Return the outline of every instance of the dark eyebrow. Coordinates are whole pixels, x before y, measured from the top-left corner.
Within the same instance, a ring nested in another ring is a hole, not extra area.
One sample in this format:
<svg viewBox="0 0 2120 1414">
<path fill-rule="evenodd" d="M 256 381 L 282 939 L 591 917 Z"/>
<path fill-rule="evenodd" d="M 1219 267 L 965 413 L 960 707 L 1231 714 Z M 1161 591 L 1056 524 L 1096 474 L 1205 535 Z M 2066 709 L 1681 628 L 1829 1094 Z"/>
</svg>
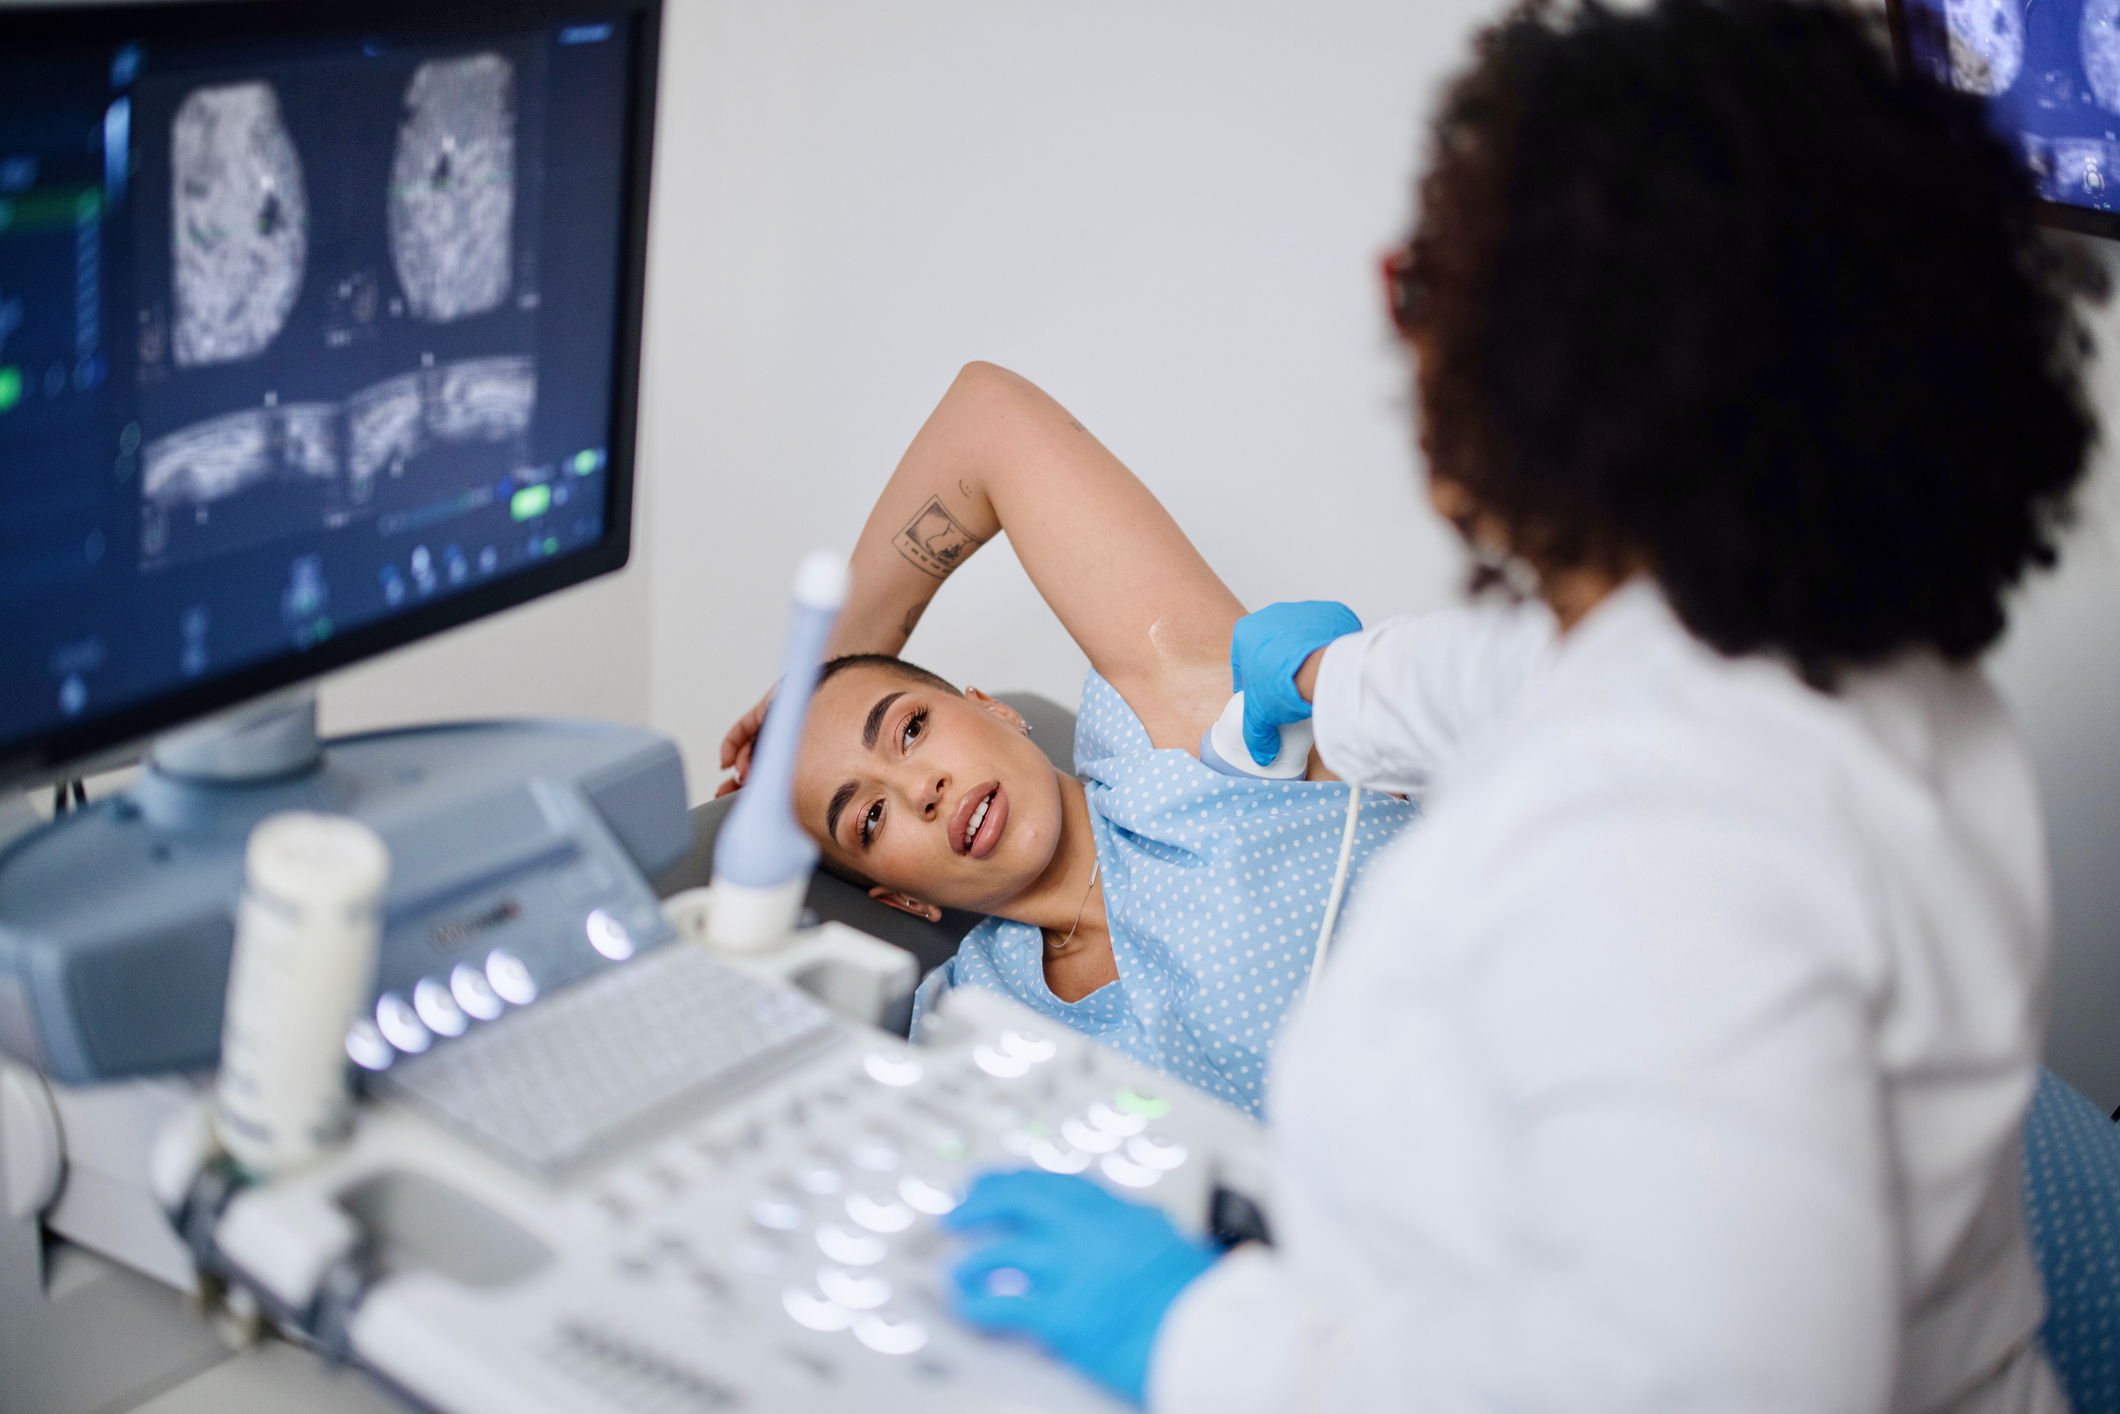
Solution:
<svg viewBox="0 0 2120 1414">
<path fill-rule="evenodd" d="M 856 782 L 848 781 L 840 786 L 829 801 L 827 812 L 827 822 L 828 834 L 836 840 L 838 820 L 843 811 L 853 798 L 857 790 Z"/>
<path fill-rule="evenodd" d="M 905 694 L 901 691 L 888 694 L 875 703 L 868 714 L 864 727 L 862 737 L 865 751 L 875 749 L 882 721 L 892 704 Z"/>
</svg>

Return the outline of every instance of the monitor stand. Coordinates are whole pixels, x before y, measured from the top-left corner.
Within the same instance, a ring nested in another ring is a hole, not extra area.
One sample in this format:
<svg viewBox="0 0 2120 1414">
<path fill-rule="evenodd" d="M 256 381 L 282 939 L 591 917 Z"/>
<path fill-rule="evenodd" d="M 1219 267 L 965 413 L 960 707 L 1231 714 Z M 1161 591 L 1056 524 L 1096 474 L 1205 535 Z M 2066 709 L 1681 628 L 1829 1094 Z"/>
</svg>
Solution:
<svg viewBox="0 0 2120 1414">
<path fill-rule="evenodd" d="M 312 772 L 322 764 L 323 748 L 317 734 L 317 701 L 314 685 L 307 684 L 254 701 L 161 736 L 152 745 L 145 769 L 168 780 L 224 787 L 282 780 Z"/>
<path fill-rule="evenodd" d="M 253 825 L 279 810 L 319 810 L 356 816 L 378 831 L 393 855 L 376 989 L 411 1000 L 424 979 L 446 989 L 458 965 L 483 966 L 498 948 L 520 967 L 530 995 L 556 989 L 672 936 L 647 880 L 680 859 L 692 840 L 682 766 L 674 744 L 657 734 L 612 724 L 537 720 L 434 724 L 318 741 L 314 691 L 304 689 L 264 699 L 158 740 L 131 788 L 34 828 L 0 850 L 0 1049 L 69 1084 L 214 1066 L 244 848 Z M 429 1038 L 442 1045 L 459 1017 L 443 1011 Z"/>
</svg>

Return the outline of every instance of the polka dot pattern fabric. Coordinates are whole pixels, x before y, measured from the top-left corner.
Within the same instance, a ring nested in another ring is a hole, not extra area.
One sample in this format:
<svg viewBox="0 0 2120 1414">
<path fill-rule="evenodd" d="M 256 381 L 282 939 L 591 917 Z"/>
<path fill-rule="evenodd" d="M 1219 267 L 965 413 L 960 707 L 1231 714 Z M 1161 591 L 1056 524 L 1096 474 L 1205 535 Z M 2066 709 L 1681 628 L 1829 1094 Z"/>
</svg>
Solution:
<svg viewBox="0 0 2120 1414">
<path fill-rule="evenodd" d="M 1119 980 L 1072 1004 L 1059 1000 L 1044 983 L 1041 932 L 1030 925 L 989 917 L 966 935 L 956 956 L 921 987 L 921 1012 L 950 986 L 987 986 L 1250 1113 L 1263 1113 L 1267 1073 L 1281 1025 L 1305 992 L 1345 824 L 1350 787 L 1340 783 L 1270 782 L 1221 776 L 1181 749 L 1155 749 L 1139 719 L 1110 685 L 1093 672 L 1085 682 L 1075 741 L 1075 767 L 1087 787 Z M 1367 790 L 1361 802 L 1342 920 L 1370 862 L 1417 817 L 1418 806 Z"/>
<path fill-rule="evenodd" d="M 2048 1312 L 2042 1333 L 2046 1354 L 2076 1414 L 2099 1414 L 2120 1410 L 2120 1126 L 2050 1071 L 2043 1071 L 2023 1129 L 2027 1218 L 2047 1290 Z"/>
</svg>

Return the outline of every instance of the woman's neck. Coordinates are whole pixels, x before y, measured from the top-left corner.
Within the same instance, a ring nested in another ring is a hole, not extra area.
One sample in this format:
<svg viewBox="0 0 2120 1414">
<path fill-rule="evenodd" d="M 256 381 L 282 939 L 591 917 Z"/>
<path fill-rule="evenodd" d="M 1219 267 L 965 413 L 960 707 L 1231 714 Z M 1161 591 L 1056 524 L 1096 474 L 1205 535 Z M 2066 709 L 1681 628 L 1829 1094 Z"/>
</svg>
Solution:
<svg viewBox="0 0 2120 1414">
<path fill-rule="evenodd" d="M 1043 941 L 1043 970 L 1048 989 L 1063 1001 L 1076 1002 L 1117 978 L 1086 791 L 1073 777 L 1058 772 L 1061 791 L 1062 819 L 1059 844 L 1050 863 L 1030 888 L 997 912 L 1010 919 L 1040 928 Z"/>
<path fill-rule="evenodd" d="M 1089 889 L 1097 858 L 1091 818 L 1084 787 L 1077 779 L 1056 770 L 1061 798 L 1061 820 L 1057 845 L 1047 866 L 1023 892 L 993 911 L 1002 917 L 1064 934 L 1080 919 L 1080 931 L 1104 928 L 1104 915 L 1100 890 Z"/>
</svg>

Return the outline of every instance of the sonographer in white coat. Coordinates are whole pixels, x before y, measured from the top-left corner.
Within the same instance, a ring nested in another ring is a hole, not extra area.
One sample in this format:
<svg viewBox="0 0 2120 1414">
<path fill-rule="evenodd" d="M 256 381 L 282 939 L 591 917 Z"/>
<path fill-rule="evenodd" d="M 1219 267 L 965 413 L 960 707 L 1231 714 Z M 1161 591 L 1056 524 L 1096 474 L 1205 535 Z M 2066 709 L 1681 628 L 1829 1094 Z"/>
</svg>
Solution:
<svg viewBox="0 0 2120 1414">
<path fill-rule="evenodd" d="M 1277 605 L 1239 622 L 1232 653 L 1253 735 L 1314 707 L 1317 748 L 1342 777 L 1424 797 L 1426 817 L 1376 863 L 1270 1075 L 1273 1242 L 1221 1254 L 1078 1180 L 1024 1173 L 985 1178 L 949 1221 L 981 1242 L 955 1274 L 967 1318 L 1029 1335 L 1120 1392 L 1178 1414 L 1300 1410 L 2028 1411 L 2066 1407 L 2036 1340 L 2044 1303 L 2019 1197 L 2019 1129 L 2041 1053 L 2050 909 L 2039 803 L 2023 750 L 1976 660 L 2001 632 L 2008 587 L 2043 562 L 2090 443 L 2067 283 L 2009 203 L 2031 192 L 1969 99 L 1896 81 L 1877 24 L 1854 11 L 1782 0 L 1663 0 L 1644 11 L 1521 11 L 1492 29 L 1442 104 L 1413 243 L 1388 265 L 1393 312 L 1414 353 L 1432 496 L 1489 563 L 1532 592 L 1334 639 L 1316 605 Z"/>
</svg>

